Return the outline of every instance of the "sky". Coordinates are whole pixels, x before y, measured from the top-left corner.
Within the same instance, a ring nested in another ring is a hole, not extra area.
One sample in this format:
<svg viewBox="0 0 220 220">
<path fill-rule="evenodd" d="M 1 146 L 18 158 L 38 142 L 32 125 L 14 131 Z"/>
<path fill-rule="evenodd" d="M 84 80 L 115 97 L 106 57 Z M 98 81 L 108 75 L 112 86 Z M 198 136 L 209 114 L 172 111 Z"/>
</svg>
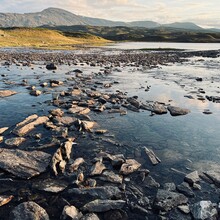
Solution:
<svg viewBox="0 0 220 220">
<path fill-rule="evenodd" d="M 33 12 L 38 12 L 49 7 L 55 7 L 64 9 L 79 15 L 100 18 L 117 21 L 126 21 L 149 20 L 165 24 L 165 23 L 180 22 L 193 22 L 203 27 L 213 27 L 220 28 L 220 0 L 0 0 L 0 12 L 24 13 Z"/>
</svg>

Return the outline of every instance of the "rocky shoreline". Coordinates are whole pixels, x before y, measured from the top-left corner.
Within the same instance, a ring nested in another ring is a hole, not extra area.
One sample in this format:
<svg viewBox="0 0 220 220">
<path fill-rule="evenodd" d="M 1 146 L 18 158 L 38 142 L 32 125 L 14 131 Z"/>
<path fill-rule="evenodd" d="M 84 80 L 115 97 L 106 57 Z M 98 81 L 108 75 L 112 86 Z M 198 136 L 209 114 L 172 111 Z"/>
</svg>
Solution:
<svg viewBox="0 0 220 220">
<path fill-rule="evenodd" d="M 171 116 L 182 116 L 191 113 L 188 109 L 155 100 L 143 103 L 137 96 L 128 96 L 126 92 L 122 91 L 109 92 L 109 89 L 121 82 L 104 80 L 115 71 L 119 72 L 125 67 L 133 67 L 137 69 L 148 69 L 157 68 L 162 65 L 185 62 L 187 57 L 196 56 L 217 57 L 219 52 L 208 51 L 197 53 L 178 52 L 154 53 L 120 52 L 114 55 L 94 53 L 83 54 L 54 52 L 46 53 L 39 51 L 30 53 L 0 52 L 1 67 L 8 71 L 1 75 L 1 80 L 5 88 L 0 90 L 0 101 L 18 95 L 20 92 L 12 89 L 16 87 L 26 88 L 26 95 L 34 98 L 50 94 L 52 99 L 44 101 L 42 105 L 47 106 L 48 111 L 40 114 L 28 114 L 23 120 L 9 127 L 0 123 L 0 166 L 1 170 L 0 185 L 0 211 L 1 219 L 17 220 L 22 219 L 80 219 L 84 220 L 141 219 L 218 219 L 219 213 L 219 198 L 216 199 L 216 193 L 219 192 L 220 174 L 217 170 L 207 170 L 203 171 L 191 170 L 185 173 L 173 168 L 174 173 L 181 176 L 181 181 L 161 183 L 160 178 L 155 171 L 155 167 L 164 166 L 163 162 L 150 147 L 133 148 L 132 152 L 106 130 L 105 126 L 92 119 L 104 115 L 117 115 L 117 117 L 124 117 L 132 112 L 148 111 L 151 116 L 170 113 Z M 35 83 L 29 82 L 33 79 L 22 78 L 18 83 L 10 81 L 11 67 L 28 68 L 31 76 L 35 77 Z M 63 65 L 67 65 L 69 71 L 57 76 L 56 71 Z M 40 69 L 45 78 L 35 73 L 36 69 Z M 88 67 L 95 68 L 88 73 L 83 69 Z M 213 97 L 207 95 L 206 100 L 213 101 Z M 218 97 L 214 97 L 214 101 L 218 102 Z M 147 86 L 145 92 L 151 89 Z M 49 74 L 44 73 L 49 70 Z"/>
</svg>

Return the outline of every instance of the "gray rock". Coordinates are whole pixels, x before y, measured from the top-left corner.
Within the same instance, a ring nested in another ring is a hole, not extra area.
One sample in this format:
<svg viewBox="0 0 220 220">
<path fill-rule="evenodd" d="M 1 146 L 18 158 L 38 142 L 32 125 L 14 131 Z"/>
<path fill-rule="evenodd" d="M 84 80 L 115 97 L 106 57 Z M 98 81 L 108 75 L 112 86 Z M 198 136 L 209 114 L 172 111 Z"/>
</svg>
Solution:
<svg viewBox="0 0 220 220">
<path fill-rule="evenodd" d="M 10 214 L 9 220 L 49 220 L 49 217 L 47 213 L 44 209 L 34 202 L 24 202 L 14 208 Z"/>
<path fill-rule="evenodd" d="M 189 214 L 190 213 L 190 209 L 189 205 L 181 205 L 177 207 L 179 208 L 178 209 L 182 212 L 186 214 Z"/>
<path fill-rule="evenodd" d="M 13 150 L 7 149 L 2 148 L 0 154 L 0 168 L 16 176 L 21 178 L 28 179 L 41 173 L 46 171 L 46 169 L 48 166 L 51 159 L 51 155 L 40 151 L 33 151 L 29 152 L 16 149 L 17 150 Z"/>
<path fill-rule="evenodd" d="M 200 181 L 200 177 L 199 176 L 198 171 L 193 171 L 195 172 L 192 172 L 185 176 L 184 180 L 190 184 L 193 184 L 199 181 Z"/>
<path fill-rule="evenodd" d="M 101 200 L 97 199 L 84 205 L 82 208 L 83 211 L 94 212 L 105 212 L 111 210 L 119 209 L 123 208 L 126 202 L 122 200 Z"/>
<path fill-rule="evenodd" d="M 186 115 L 186 114 L 190 113 L 190 110 L 178 107 L 173 106 L 169 106 L 168 109 L 171 115 L 174 116 Z"/>
<path fill-rule="evenodd" d="M 177 185 L 177 190 L 181 193 L 188 197 L 194 197 L 195 195 L 191 188 L 190 187 L 188 183 L 184 182 L 179 185 Z"/>
<path fill-rule="evenodd" d="M 47 70 L 56 70 L 57 68 L 57 66 L 53 63 L 49 63 L 51 64 L 47 64 L 46 67 Z"/>
<path fill-rule="evenodd" d="M 116 174 L 112 171 L 104 171 L 100 177 L 98 178 L 104 181 L 108 181 L 109 182 L 122 184 L 123 178 L 123 177 L 117 174 Z"/>
<path fill-rule="evenodd" d="M 155 205 L 156 208 L 163 211 L 168 211 L 175 207 L 177 207 L 179 205 L 187 203 L 188 199 L 187 197 L 182 194 L 174 192 L 164 190 L 160 189 L 159 189 L 156 196 L 154 205 Z"/>
<path fill-rule="evenodd" d="M 171 191 L 175 191 L 176 190 L 176 186 L 175 183 L 171 182 L 172 183 L 165 183 L 163 188 L 165 189 L 163 190 Z"/>
<path fill-rule="evenodd" d="M 160 187 L 160 185 L 152 176 L 148 175 L 145 179 L 144 182 L 146 185 L 146 187 L 151 187 L 149 188 L 153 187 L 158 188 Z"/>
<path fill-rule="evenodd" d="M 167 108 L 163 105 L 158 103 L 154 103 L 152 107 L 153 108 L 152 111 L 153 112 L 156 114 L 166 114 L 167 112 Z"/>
<path fill-rule="evenodd" d="M 219 171 L 211 170 L 209 171 L 204 172 L 204 173 L 207 177 L 213 181 L 216 186 L 220 187 L 220 172 Z"/>
<path fill-rule="evenodd" d="M 92 213 L 89 213 L 85 215 L 79 220 L 99 220 L 99 218 L 96 214 Z"/>
<path fill-rule="evenodd" d="M 82 189 L 77 188 L 73 188 L 68 190 L 68 194 L 75 195 L 89 195 L 97 199 L 110 199 L 114 197 L 119 197 L 121 193 L 121 190 L 120 192 L 119 188 L 111 186 L 105 186 L 101 187 L 82 188 Z"/>
<path fill-rule="evenodd" d="M 213 205 L 211 201 L 201 201 L 197 203 L 196 203 L 191 206 L 191 211 L 194 218 L 195 219 L 205 220 L 206 219 L 217 219 L 217 210 Z"/>
</svg>

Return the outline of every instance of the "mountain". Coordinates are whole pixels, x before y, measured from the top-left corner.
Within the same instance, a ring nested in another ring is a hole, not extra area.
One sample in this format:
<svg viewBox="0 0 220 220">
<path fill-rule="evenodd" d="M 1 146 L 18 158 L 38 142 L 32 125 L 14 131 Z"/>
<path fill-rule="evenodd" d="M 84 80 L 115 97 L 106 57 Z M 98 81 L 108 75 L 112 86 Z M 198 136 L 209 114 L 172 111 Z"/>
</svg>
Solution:
<svg viewBox="0 0 220 220">
<path fill-rule="evenodd" d="M 195 30 L 200 30 L 204 29 L 199 26 L 193 23 L 189 22 L 174 22 L 176 23 L 164 24 L 161 26 L 167 27 L 180 29 Z"/>
<path fill-rule="evenodd" d="M 77 15 L 62 9 L 56 8 L 48 8 L 40 12 L 19 14 L 17 13 L 0 13 L 0 27 L 29 27 L 52 26 L 67 26 L 80 25 L 103 26 L 107 26 L 111 27 L 118 26 L 132 27 L 153 28 L 165 27 L 181 29 L 198 30 L 205 30 L 193 23 L 188 22 L 182 23 L 177 22 L 169 24 L 162 25 L 156 22 L 150 21 L 135 21 L 131 22 L 113 21 L 108 20 L 104 19 L 94 18 Z"/>
</svg>

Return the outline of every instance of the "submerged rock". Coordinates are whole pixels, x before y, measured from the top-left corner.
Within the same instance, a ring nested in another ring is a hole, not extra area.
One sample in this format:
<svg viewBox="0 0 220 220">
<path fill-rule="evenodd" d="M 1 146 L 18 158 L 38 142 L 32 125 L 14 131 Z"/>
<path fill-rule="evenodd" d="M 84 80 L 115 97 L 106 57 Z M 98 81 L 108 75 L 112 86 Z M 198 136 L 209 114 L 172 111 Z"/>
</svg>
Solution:
<svg viewBox="0 0 220 220">
<path fill-rule="evenodd" d="M 160 189 L 159 189 L 156 196 L 154 205 L 155 205 L 156 208 L 163 211 L 168 211 L 175 207 L 177 207 L 179 205 L 184 204 L 188 202 L 188 198 L 186 197 L 182 194 L 174 192 L 164 190 Z"/>
<path fill-rule="evenodd" d="M 0 90 L 0 99 L 2 97 L 6 97 L 11 96 L 17 94 L 17 92 L 9 90 Z"/>
<path fill-rule="evenodd" d="M 105 212 L 111 210 L 120 209 L 124 206 L 126 202 L 122 200 L 101 200 L 97 199 L 97 200 L 92 201 L 84 205 L 82 208 L 83 211 L 94 212 Z"/>
<path fill-rule="evenodd" d="M 203 220 L 208 219 L 217 219 L 217 210 L 213 205 L 211 201 L 201 201 L 197 203 L 196 203 L 191 206 L 191 211 L 194 218 L 195 219 Z"/>
<path fill-rule="evenodd" d="M 46 211 L 36 203 L 34 202 L 24 202 L 14 208 L 10 214 L 9 220 L 49 220 L 49 217 Z"/>
<path fill-rule="evenodd" d="M 190 110 L 178 107 L 173 106 L 169 106 L 168 109 L 171 115 L 174 116 L 178 116 L 185 115 L 191 112 L 190 111 Z"/>
<path fill-rule="evenodd" d="M 17 150 L 13 150 L 7 149 L 2 148 L 0 154 L 0 168 L 16 176 L 24 179 L 28 179 L 41 173 L 46 171 L 46 169 L 48 166 L 51 159 L 51 155 L 40 151 L 33 151 L 29 152 L 16 149 Z"/>
<path fill-rule="evenodd" d="M 146 147 L 144 148 L 145 152 L 153 165 L 156 165 L 162 161 L 156 156 L 154 152 Z"/>
</svg>

